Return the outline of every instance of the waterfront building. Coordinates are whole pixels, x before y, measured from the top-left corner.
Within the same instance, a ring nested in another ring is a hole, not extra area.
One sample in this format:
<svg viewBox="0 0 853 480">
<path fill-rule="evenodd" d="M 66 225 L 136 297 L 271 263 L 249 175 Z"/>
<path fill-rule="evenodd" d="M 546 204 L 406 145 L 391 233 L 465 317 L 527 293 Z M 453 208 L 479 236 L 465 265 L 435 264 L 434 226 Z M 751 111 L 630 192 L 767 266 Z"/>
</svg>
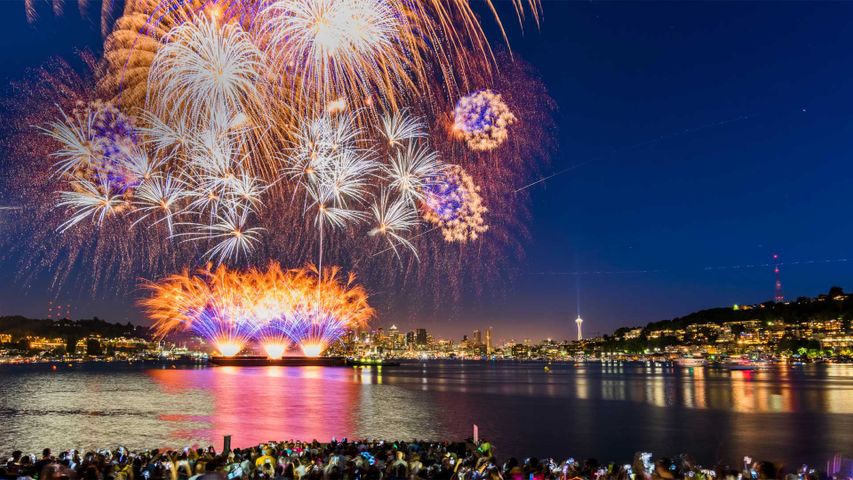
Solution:
<svg viewBox="0 0 853 480">
<path fill-rule="evenodd" d="M 415 340 L 415 344 L 419 346 L 424 346 L 428 345 L 428 337 L 426 329 L 422 328 L 418 328 L 416 331 Z"/>
</svg>

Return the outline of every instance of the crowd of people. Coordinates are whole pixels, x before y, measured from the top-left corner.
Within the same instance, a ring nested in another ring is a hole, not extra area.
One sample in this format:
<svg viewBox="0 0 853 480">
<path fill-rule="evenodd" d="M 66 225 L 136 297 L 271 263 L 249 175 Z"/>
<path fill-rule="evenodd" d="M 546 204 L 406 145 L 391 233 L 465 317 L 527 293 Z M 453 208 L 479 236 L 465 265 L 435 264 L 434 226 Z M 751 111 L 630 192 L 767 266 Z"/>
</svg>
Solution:
<svg viewBox="0 0 853 480">
<path fill-rule="evenodd" d="M 709 469 L 697 465 L 689 455 L 654 459 L 650 453 L 638 452 L 630 463 L 600 463 L 594 459 L 557 461 L 553 459 L 511 458 L 499 464 L 490 442 L 464 443 L 356 441 L 341 440 L 328 443 L 287 441 L 266 443 L 254 447 L 217 452 L 214 448 L 131 452 L 124 448 L 83 452 L 72 450 L 56 453 L 46 448 L 40 456 L 24 454 L 17 450 L 0 468 L 0 479 L 19 480 L 669 480 L 680 479 L 703 480 L 763 480 L 768 479 L 799 480 L 850 479 L 849 475 L 827 475 L 804 466 L 793 469 L 782 468 L 770 462 L 757 462 L 745 456 L 743 465 L 733 469 L 722 464 Z"/>
</svg>

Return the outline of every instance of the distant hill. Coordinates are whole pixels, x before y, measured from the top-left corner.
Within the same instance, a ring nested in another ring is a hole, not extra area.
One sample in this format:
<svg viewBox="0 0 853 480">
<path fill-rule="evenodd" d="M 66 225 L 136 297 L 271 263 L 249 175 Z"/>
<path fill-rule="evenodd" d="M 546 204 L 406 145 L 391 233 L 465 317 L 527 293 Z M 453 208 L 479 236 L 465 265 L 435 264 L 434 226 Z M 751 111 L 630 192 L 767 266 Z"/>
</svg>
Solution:
<svg viewBox="0 0 853 480">
<path fill-rule="evenodd" d="M 625 327 L 618 329 L 611 335 L 602 336 L 601 343 L 606 351 L 641 352 L 645 350 L 678 345 L 703 345 L 714 342 L 719 337 L 720 331 L 716 325 L 732 324 L 728 330 L 736 334 L 743 331 L 745 326 L 736 322 L 757 321 L 764 325 L 759 328 L 772 327 L 777 330 L 783 325 L 790 325 L 794 332 L 804 323 L 826 324 L 830 320 L 843 320 L 843 329 L 850 331 L 853 315 L 853 295 L 848 295 L 839 287 L 832 287 L 828 293 L 814 298 L 801 297 L 791 302 L 770 302 L 754 305 L 710 308 L 669 320 L 652 322 L 643 327 Z M 779 350 L 795 350 L 801 346 L 809 348 L 819 348 L 819 344 L 812 338 L 803 338 L 796 334 L 785 333 L 775 344 Z M 690 332 L 691 326 L 698 326 Z"/>
<path fill-rule="evenodd" d="M 74 321 L 66 319 L 59 320 L 41 319 L 32 319 L 21 316 L 5 316 L 0 318 L 0 333 L 11 334 L 14 339 L 29 336 L 58 337 L 67 338 L 82 338 L 94 335 L 98 335 L 105 338 L 128 337 L 148 337 L 149 331 L 147 327 L 136 326 L 129 323 L 125 324 L 110 323 L 96 317 L 91 319 L 83 319 Z"/>
<path fill-rule="evenodd" d="M 779 303 L 771 302 L 741 307 L 719 307 L 698 311 L 682 317 L 650 323 L 646 325 L 645 330 L 650 331 L 673 329 L 683 329 L 691 325 L 712 323 L 719 324 L 742 321 L 757 320 L 768 322 L 776 322 L 781 321 L 788 324 L 794 324 L 806 321 L 818 321 L 842 318 L 848 321 L 853 318 L 853 294 L 847 294 L 839 287 L 832 287 L 827 294 L 822 294 L 815 298 L 801 297 L 795 301 Z M 619 336 L 616 332 L 629 330 L 629 328 L 623 328 L 614 332 L 614 336 Z"/>
</svg>

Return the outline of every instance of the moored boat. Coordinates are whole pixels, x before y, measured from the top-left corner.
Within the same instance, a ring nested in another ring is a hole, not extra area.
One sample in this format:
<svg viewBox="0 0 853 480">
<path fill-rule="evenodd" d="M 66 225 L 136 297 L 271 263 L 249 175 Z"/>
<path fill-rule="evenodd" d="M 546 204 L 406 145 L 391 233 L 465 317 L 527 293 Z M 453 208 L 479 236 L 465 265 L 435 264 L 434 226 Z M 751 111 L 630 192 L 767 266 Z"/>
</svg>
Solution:
<svg viewBox="0 0 853 480">
<path fill-rule="evenodd" d="M 685 357 L 677 358 L 676 362 L 679 366 L 684 367 L 700 367 L 706 365 L 706 360 L 701 357 L 697 357 L 687 356 Z"/>
<path fill-rule="evenodd" d="M 739 371 L 750 370 L 757 370 L 769 368 L 771 362 L 767 360 L 761 359 L 754 360 L 746 358 L 731 359 L 727 365 L 729 370 Z"/>
</svg>

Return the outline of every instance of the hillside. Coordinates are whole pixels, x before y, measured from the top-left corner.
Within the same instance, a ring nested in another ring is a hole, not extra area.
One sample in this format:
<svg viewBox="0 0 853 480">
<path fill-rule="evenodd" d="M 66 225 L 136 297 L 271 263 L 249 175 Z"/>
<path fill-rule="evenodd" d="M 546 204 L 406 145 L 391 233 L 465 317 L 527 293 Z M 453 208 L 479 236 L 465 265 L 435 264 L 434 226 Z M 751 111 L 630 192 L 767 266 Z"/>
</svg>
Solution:
<svg viewBox="0 0 853 480">
<path fill-rule="evenodd" d="M 807 321 L 821 321 L 840 318 L 848 320 L 853 318 L 853 295 L 846 295 L 840 287 L 832 287 L 827 294 L 813 298 L 801 297 L 795 301 L 784 303 L 768 302 L 756 305 L 735 308 L 731 307 L 721 307 L 703 310 L 669 320 L 650 323 L 645 327 L 650 331 L 669 329 L 683 329 L 691 325 L 712 323 L 721 324 L 731 322 L 758 320 L 766 322 L 776 322 L 781 321 L 787 324 L 795 324 Z"/>
<path fill-rule="evenodd" d="M 800 347 L 819 348 L 817 340 L 824 333 L 850 331 L 853 318 L 853 295 L 846 295 L 840 287 L 832 287 L 827 294 L 812 298 L 801 297 L 795 301 L 779 303 L 770 302 L 754 305 L 710 308 L 668 320 L 649 323 L 644 327 L 625 327 L 618 329 L 611 335 L 605 335 L 601 340 L 601 345 L 605 351 L 641 352 L 647 350 L 679 345 L 710 345 L 718 341 L 731 342 L 744 332 L 751 338 L 765 338 L 761 342 L 772 345 L 778 350 L 794 350 Z"/>
<path fill-rule="evenodd" d="M 74 321 L 68 320 L 32 319 L 21 316 L 5 316 L 0 318 L 0 333 L 9 334 L 15 339 L 27 336 L 59 337 L 68 338 L 83 338 L 93 335 L 98 335 L 105 338 L 126 337 L 145 337 L 149 334 L 147 328 L 133 325 L 129 323 L 125 324 L 110 323 L 96 317 L 91 319 L 83 319 Z"/>
</svg>

